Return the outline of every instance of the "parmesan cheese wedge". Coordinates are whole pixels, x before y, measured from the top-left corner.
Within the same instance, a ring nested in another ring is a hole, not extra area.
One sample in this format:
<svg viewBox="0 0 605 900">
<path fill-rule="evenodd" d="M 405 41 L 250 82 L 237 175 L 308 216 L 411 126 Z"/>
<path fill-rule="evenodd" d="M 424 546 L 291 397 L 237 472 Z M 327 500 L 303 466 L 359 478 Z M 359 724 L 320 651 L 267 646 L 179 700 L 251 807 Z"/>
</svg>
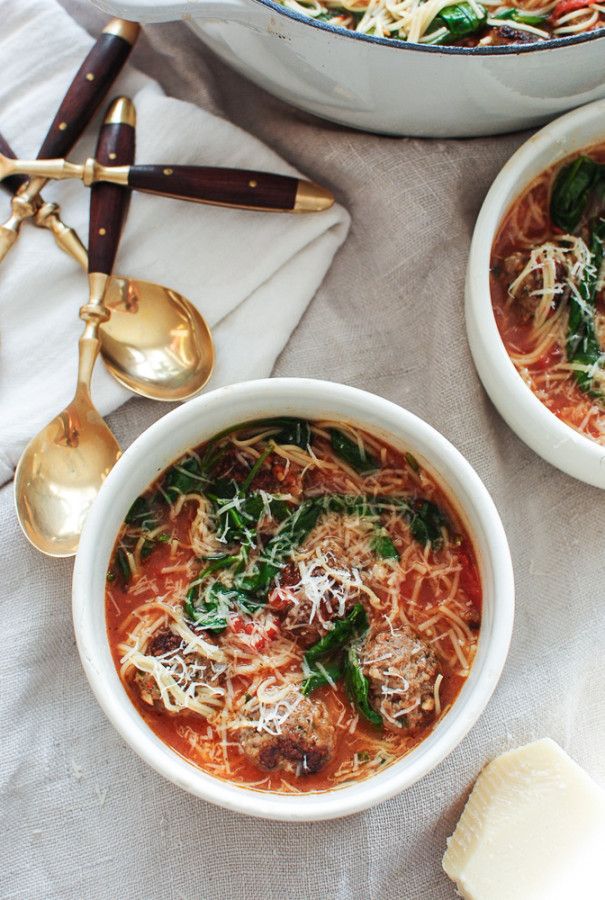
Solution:
<svg viewBox="0 0 605 900">
<path fill-rule="evenodd" d="M 467 900 L 569 900 L 582 897 L 605 900 L 605 882 L 603 871 L 605 860 L 605 792 L 553 740 L 546 738 L 503 754 L 487 765 L 479 777 L 453 834 L 449 839 L 442 863 L 446 874 L 455 882 L 461 896 Z"/>
</svg>

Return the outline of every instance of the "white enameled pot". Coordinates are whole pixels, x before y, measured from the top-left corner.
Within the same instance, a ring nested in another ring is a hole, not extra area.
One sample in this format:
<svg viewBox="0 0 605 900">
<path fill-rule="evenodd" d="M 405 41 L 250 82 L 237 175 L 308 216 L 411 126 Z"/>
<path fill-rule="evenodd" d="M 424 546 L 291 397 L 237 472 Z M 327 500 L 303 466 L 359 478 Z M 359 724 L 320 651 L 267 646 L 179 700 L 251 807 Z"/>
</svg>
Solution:
<svg viewBox="0 0 605 900">
<path fill-rule="evenodd" d="M 423 46 L 349 32 L 295 13 L 270 0 L 92 0 L 107 13 L 146 23 L 182 20 L 225 62 L 262 88 L 296 107 L 329 120 L 361 130 L 393 135 L 452 137 L 489 135 L 536 127 L 561 113 L 605 96 L 605 30 L 537 44 L 477 49 Z"/>
</svg>

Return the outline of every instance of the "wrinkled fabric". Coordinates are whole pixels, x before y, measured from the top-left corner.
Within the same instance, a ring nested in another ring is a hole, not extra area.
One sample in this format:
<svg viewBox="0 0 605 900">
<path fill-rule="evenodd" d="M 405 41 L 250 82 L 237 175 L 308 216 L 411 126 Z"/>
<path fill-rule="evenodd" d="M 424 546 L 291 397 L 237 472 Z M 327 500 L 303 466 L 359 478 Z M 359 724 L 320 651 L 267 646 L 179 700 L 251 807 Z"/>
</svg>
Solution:
<svg viewBox="0 0 605 900">
<path fill-rule="evenodd" d="M 226 209 L 134 192 L 116 261 L 115 272 L 166 285 L 191 300 L 212 328 L 217 347 L 217 363 L 210 387 L 270 374 L 275 361 L 319 285 L 347 231 L 349 216 L 339 205 L 319 215 L 291 215 Z M 73 260 L 58 250 L 50 233 L 24 222 L 19 239 L 3 263 L 0 275 L 0 484 L 9 479 L 25 443 L 70 402 L 76 388 L 77 340 L 84 326 L 77 313 L 88 297 L 87 277 Z M 53 117 L 74 75 L 94 41 L 54 0 L 5 0 L 1 5 L 0 57 L 4 74 L 0 86 L 0 130 L 16 154 L 28 159 L 36 157 Z M 211 164 L 294 175 L 298 173 L 274 151 L 227 120 L 186 101 L 165 95 L 158 82 L 127 64 L 90 127 L 68 158 L 81 163 L 94 153 L 98 128 L 111 99 L 121 94 L 132 97 L 136 113 L 136 163 Z M 60 203 L 64 220 L 87 242 L 90 192 L 77 181 L 47 185 L 43 197 Z M 98 364 L 93 375 L 93 400 L 103 416 L 132 396 Z"/>
<path fill-rule="evenodd" d="M 110 726 L 88 686 L 75 648 L 70 611 L 71 561 L 44 559 L 26 543 L 14 518 L 10 483 L 0 491 L 3 646 L 0 714 L 3 835 L 0 852 L 0 894 L 8 900 L 92 900 L 456 900 L 455 888 L 441 869 L 441 857 L 481 766 L 503 751 L 548 735 L 604 786 L 605 679 L 602 663 L 605 629 L 602 548 L 605 518 L 602 492 L 565 475 L 537 457 L 504 423 L 483 391 L 467 346 L 463 307 L 464 273 L 475 219 L 493 178 L 529 133 L 453 141 L 377 137 L 323 122 L 277 101 L 218 62 L 181 23 L 146 27 L 131 64 L 158 82 L 167 96 L 193 103 L 261 141 L 293 167 L 334 190 L 338 201 L 352 216 L 351 231 L 273 368 L 273 375 L 327 378 L 373 391 L 413 411 L 443 433 L 470 460 L 494 498 L 509 539 L 516 577 L 516 620 L 509 656 L 497 689 L 482 716 L 456 750 L 429 775 L 397 797 L 363 813 L 330 822 L 291 824 L 266 822 L 216 808 L 165 781 L 138 758 Z M 167 407 L 133 398 L 108 418 L 125 447 Z M 64 0 L 64 7 L 93 35 L 105 24 L 104 16 L 88 3 Z M 119 264 L 130 269 L 132 243 Z"/>
</svg>

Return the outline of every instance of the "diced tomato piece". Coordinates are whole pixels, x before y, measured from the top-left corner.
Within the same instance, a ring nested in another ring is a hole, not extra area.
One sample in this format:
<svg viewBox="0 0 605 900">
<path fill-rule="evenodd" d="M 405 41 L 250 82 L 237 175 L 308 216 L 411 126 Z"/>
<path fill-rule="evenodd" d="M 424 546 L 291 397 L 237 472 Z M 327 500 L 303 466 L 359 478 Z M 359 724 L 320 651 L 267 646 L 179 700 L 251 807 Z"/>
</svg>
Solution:
<svg viewBox="0 0 605 900">
<path fill-rule="evenodd" d="M 557 4 L 549 17 L 550 21 L 554 21 L 561 16 L 573 11 L 586 7 L 590 5 L 590 0 L 561 0 Z"/>
<path fill-rule="evenodd" d="M 295 600 L 293 592 L 287 586 L 280 586 L 274 588 L 270 593 L 268 597 L 268 604 L 271 609 L 279 611 L 287 609 L 294 604 Z"/>
<path fill-rule="evenodd" d="M 261 620 L 254 620 L 236 613 L 229 616 L 229 626 L 234 633 L 244 636 L 243 639 L 247 645 L 256 650 L 262 650 L 276 637 L 279 631 L 279 627 L 276 621 L 270 615 Z"/>
</svg>

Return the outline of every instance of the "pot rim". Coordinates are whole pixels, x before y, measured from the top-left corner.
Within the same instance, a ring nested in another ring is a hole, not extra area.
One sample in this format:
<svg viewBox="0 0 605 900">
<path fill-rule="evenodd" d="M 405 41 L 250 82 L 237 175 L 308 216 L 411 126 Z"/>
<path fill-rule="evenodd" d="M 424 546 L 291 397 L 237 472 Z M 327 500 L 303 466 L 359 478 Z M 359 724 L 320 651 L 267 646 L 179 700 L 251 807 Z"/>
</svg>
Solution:
<svg viewBox="0 0 605 900">
<path fill-rule="evenodd" d="M 514 56 L 548 50 L 605 39 L 605 27 L 582 33 L 529 44 L 517 45 L 513 44 L 493 47 L 473 47 L 439 46 L 408 42 L 392 38 L 385 38 L 349 30 L 317 20 L 284 6 L 276 0 L 252 0 L 252 2 L 265 6 L 278 13 L 292 19 L 339 36 L 348 37 L 370 43 L 389 47 L 396 50 L 417 51 L 456 56 Z"/>
<path fill-rule="evenodd" d="M 468 47 L 428 45 L 369 35 L 335 26 L 290 9 L 275 0 L 206 0 L 198 4 L 189 0 L 92 0 L 95 4 L 110 13 L 124 18 L 142 22 L 160 22 L 177 21 L 184 18 L 191 20 L 217 19 L 217 10 L 223 5 L 227 9 L 234 6 L 245 9 L 247 5 L 263 6 L 272 12 L 307 26 L 331 33 L 335 38 L 352 39 L 371 45 L 386 46 L 396 51 L 417 52 L 449 56 L 471 56 L 490 57 L 526 55 L 605 39 L 605 27 L 581 33 L 523 45 L 505 45 L 494 47 Z"/>
<path fill-rule="evenodd" d="M 605 39 L 605 26 L 577 34 L 529 44 L 507 44 L 497 47 L 445 47 L 415 43 L 348 30 L 326 22 L 319 22 L 311 17 L 287 8 L 275 0 L 204 0 L 200 3 L 193 0 L 92 0 L 95 4 L 105 11 L 122 18 L 145 23 L 175 22 L 184 19 L 190 20 L 221 19 L 216 13 L 221 6 L 241 7 L 245 10 L 248 5 L 264 6 L 274 13 L 323 31 L 328 31 L 335 37 L 355 40 L 410 53 L 429 53 L 446 56 L 517 56 L 597 41 Z"/>
</svg>

